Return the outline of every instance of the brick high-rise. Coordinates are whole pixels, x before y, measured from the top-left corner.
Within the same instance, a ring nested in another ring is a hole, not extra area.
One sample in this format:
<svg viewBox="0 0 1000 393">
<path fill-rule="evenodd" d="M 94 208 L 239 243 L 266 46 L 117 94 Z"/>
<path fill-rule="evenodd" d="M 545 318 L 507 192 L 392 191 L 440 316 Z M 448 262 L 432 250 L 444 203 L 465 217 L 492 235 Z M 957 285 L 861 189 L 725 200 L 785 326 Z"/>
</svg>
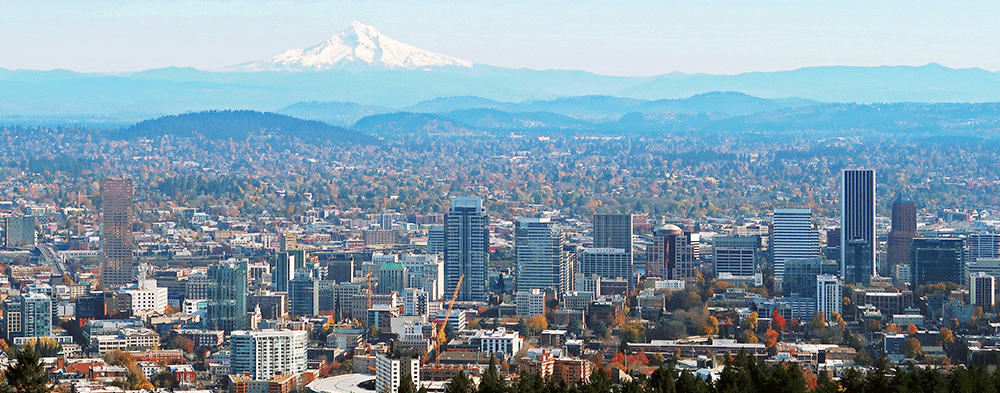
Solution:
<svg viewBox="0 0 1000 393">
<path fill-rule="evenodd" d="M 124 287 L 132 281 L 134 240 L 132 229 L 134 218 L 132 203 L 134 188 L 132 180 L 107 178 L 100 181 L 101 207 L 101 281 L 103 289 Z"/>
</svg>

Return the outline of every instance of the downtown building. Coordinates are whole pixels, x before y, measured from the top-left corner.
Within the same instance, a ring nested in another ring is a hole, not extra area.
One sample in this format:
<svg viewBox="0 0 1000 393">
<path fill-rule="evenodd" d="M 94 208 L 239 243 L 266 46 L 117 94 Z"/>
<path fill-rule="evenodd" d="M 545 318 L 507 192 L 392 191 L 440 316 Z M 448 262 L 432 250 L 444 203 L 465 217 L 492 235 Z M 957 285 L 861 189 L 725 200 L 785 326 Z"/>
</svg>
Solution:
<svg viewBox="0 0 1000 393">
<path fill-rule="evenodd" d="M 812 226 L 810 209 L 774 209 L 771 231 L 769 238 L 772 269 L 775 278 L 784 277 L 785 261 L 792 259 L 807 259 L 817 257 L 820 252 L 818 231 Z"/>
<path fill-rule="evenodd" d="M 713 249 L 713 268 L 715 276 L 718 277 L 722 274 L 728 274 L 735 277 L 743 277 L 752 276 L 756 273 L 757 265 L 757 255 L 758 251 L 761 247 L 761 239 L 759 235 L 751 236 L 718 236 L 712 239 Z"/>
<path fill-rule="evenodd" d="M 652 242 L 647 253 L 647 262 L 646 275 L 652 277 L 660 277 L 672 280 L 684 280 L 695 278 L 698 265 L 699 251 L 699 236 L 695 234 L 686 234 L 680 227 L 670 224 L 658 226 L 654 231 Z"/>
<path fill-rule="evenodd" d="M 588 248 L 581 251 L 578 257 L 578 274 L 584 277 L 588 277 L 599 276 L 602 280 L 620 278 L 632 282 L 634 269 L 632 255 L 628 254 L 624 249 L 618 248 Z"/>
<path fill-rule="evenodd" d="M 815 284 L 816 290 L 815 294 L 816 304 L 816 312 L 822 312 L 827 320 L 832 320 L 833 313 L 842 314 L 843 300 L 843 285 L 840 279 L 834 275 L 823 274 L 815 277 Z"/>
<path fill-rule="evenodd" d="M 950 282 L 958 284 L 963 284 L 966 272 L 966 262 L 963 238 L 916 238 L 913 243 L 912 258 L 914 263 L 912 269 L 912 286 L 927 284 Z"/>
<path fill-rule="evenodd" d="M 207 273 L 207 278 L 209 282 L 206 326 L 209 330 L 222 330 L 228 332 L 235 330 L 242 330 L 251 328 L 247 311 L 248 287 L 248 259 L 229 259 L 210 266 Z"/>
<path fill-rule="evenodd" d="M 4 335 L 7 342 L 14 344 L 16 339 L 23 338 L 43 337 L 51 335 L 53 314 L 52 301 L 48 296 L 40 293 L 23 293 L 8 297 L 2 302 Z"/>
<path fill-rule="evenodd" d="M 549 218 L 521 218 L 515 224 L 516 281 L 517 291 L 529 291 L 533 289 L 553 289 L 558 293 L 565 292 L 571 289 L 573 270 L 567 253 L 564 249 L 565 239 L 561 226 L 555 223 L 551 222 Z"/>
<path fill-rule="evenodd" d="M 303 330 L 280 330 L 267 329 L 254 331 L 238 330 L 232 331 L 230 338 L 231 352 L 231 374 L 248 374 L 253 378 L 259 380 L 269 380 L 279 375 L 294 375 L 306 371 L 308 332 Z"/>
<path fill-rule="evenodd" d="M 449 212 L 444 216 L 445 242 L 444 262 L 445 268 L 445 292 L 448 293 L 458 286 L 460 278 L 464 275 L 457 299 L 461 301 L 487 301 L 489 250 L 489 220 L 484 208 L 482 199 L 478 197 L 453 197 Z"/>
<path fill-rule="evenodd" d="M 841 276 L 846 284 L 867 284 L 872 276 L 876 276 L 876 229 L 875 220 L 876 200 L 875 191 L 876 187 L 874 170 L 866 169 L 847 169 L 842 172 L 841 207 Z"/>
<path fill-rule="evenodd" d="M 917 232 L 916 211 L 916 204 L 900 193 L 892 204 L 891 213 L 891 229 L 887 236 L 887 256 L 888 267 L 890 271 L 897 269 L 901 265 L 912 266 L 912 251 L 913 239 L 920 236 Z"/>
<path fill-rule="evenodd" d="M 101 272 L 100 276 L 102 288 L 111 289 L 124 287 L 132 281 L 133 275 L 133 251 L 135 247 L 134 236 L 132 230 L 134 215 L 132 204 L 134 189 L 132 180 L 107 178 L 100 181 L 101 206 Z"/>
</svg>

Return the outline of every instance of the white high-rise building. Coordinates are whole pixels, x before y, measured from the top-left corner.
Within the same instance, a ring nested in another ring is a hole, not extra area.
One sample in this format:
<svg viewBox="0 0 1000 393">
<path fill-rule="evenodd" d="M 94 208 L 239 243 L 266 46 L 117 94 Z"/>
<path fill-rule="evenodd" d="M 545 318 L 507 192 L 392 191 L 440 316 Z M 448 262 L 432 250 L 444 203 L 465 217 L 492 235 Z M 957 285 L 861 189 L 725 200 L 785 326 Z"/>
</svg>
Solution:
<svg viewBox="0 0 1000 393">
<path fill-rule="evenodd" d="M 536 315 L 543 314 L 545 310 L 545 292 L 536 288 L 534 288 L 529 290 L 517 291 L 515 300 L 516 306 L 516 311 L 519 316 L 527 317 Z"/>
<path fill-rule="evenodd" d="M 150 312 L 161 314 L 165 312 L 168 305 L 168 288 L 164 287 L 158 287 L 155 279 L 141 279 L 138 283 L 119 290 L 123 293 L 128 294 L 131 299 L 131 306 L 133 314 L 138 315 L 144 314 Z"/>
<path fill-rule="evenodd" d="M 445 291 L 445 281 L 444 264 L 440 254 L 403 254 L 399 260 L 408 270 L 409 277 L 408 280 L 409 287 L 422 289 L 427 292 L 430 300 L 439 300 L 446 296 Z M 454 287 L 450 290 L 454 291 Z"/>
<path fill-rule="evenodd" d="M 967 242 L 969 247 L 969 261 L 975 261 L 981 259 L 994 259 L 1000 257 L 1000 234 L 992 233 L 981 233 L 969 235 Z"/>
<path fill-rule="evenodd" d="M 812 258 L 818 255 L 820 250 L 819 243 L 819 232 L 813 228 L 810 209 L 775 209 L 772 222 L 773 226 L 770 244 L 774 277 L 783 277 L 785 261 L 791 259 L 805 259 Z"/>
<path fill-rule="evenodd" d="M 818 275 L 816 278 L 816 311 L 824 313 L 824 315 L 829 321 L 834 312 L 841 314 L 843 301 L 842 289 L 843 285 L 839 278 L 833 275 Z"/>
<path fill-rule="evenodd" d="M 427 291 L 417 288 L 405 288 L 400 294 L 404 306 L 403 316 L 426 316 L 428 312 L 428 306 L 429 300 Z"/>
<path fill-rule="evenodd" d="M 414 386 L 419 386 L 420 382 L 420 363 L 418 358 L 401 358 L 393 357 L 384 353 L 378 353 L 376 356 L 376 392 L 383 392 L 396 393 L 404 377 L 408 375 Z"/>
<path fill-rule="evenodd" d="M 568 254 L 564 249 L 565 236 L 561 228 L 558 224 L 551 222 L 549 218 L 521 218 L 515 224 L 515 248 L 517 265 L 516 284 L 518 290 L 545 289 L 551 288 L 561 292 L 570 290 L 570 283 L 572 279 L 572 269 L 569 262 Z"/>
<path fill-rule="evenodd" d="M 977 306 L 981 306 L 984 310 L 988 312 L 993 309 L 996 303 L 995 297 L 996 287 L 996 282 L 994 277 L 981 272 L 980 273 L 970 274 L 969 278 L 970 294 L 972 305 Z"/>
<path fill-rule="evenodd" d="M 268 380 L 277 375 L 299 374 L 306 370 L 306 356 L 308 332 L 303 330 L 279 330 L 267 329 L 258 331 L 233 331 L 230 338 L 231 348 L 231 373 L 236 374 L 249 373 L 254 379 L 263 380 Z"/>
</svg>

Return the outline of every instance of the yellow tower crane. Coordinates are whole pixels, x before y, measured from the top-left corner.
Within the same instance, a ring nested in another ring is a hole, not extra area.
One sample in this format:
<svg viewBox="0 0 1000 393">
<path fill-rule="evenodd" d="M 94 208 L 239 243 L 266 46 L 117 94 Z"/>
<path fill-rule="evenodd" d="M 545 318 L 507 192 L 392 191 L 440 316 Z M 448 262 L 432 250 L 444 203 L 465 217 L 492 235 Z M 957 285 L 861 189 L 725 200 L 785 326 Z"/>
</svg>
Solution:
<svg viewBox="0 0 1000 393">
<path fill-rule="evenodd" d="M 440 365 L 439 358 L 440 360 L 441 344 L 447 341 L 447 337 L 445 333 L 445 327 L 450 318 L 451 313 L 460 290 L 465 275 L 463 273 L 459 279 L 450 301 L 442 323 L 439 326 L 437 333 L 438 349 L 437 347 L 435 359 L 437 365 Z"/>
</svg>

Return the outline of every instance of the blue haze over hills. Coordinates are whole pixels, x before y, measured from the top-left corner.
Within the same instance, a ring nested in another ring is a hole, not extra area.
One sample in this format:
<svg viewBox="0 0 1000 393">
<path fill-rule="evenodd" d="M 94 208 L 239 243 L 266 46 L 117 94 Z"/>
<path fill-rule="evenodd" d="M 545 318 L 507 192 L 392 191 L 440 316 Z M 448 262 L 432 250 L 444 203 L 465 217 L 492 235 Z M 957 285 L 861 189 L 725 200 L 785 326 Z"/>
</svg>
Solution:
<svg viewBox="0 0 1000 393">
<path fill-rule="evenodd" d="M 326 41 L 306 49 L 292 49 L 266 59 L 213 71 L 171 67 L 117 75 L 81 73 L 64 70 L 38 71 L 0 69 L 0 122 L 11 124 L 82 124 L 114 127 L 133 124 L 146 119 L 189 112 L 232 109 L 271 112 L 348 127 L 364 118 L 400 112 L 438 115 L 468 127 L 486 129 L 550 128 L 561 129 L 582 129 L 612 122 L 631 121 L 638 124 L 655 119 L 660 123 L 679 114 L 710 114 L 740 116 L 814 106 L 820 103 L 977 103 L 1000 102 L 1000 74 L 978 69 L 952 69 L 940 65 L 863 67 L 811 67 L 788 71 L 717 75 L 672 73 L 650 77 L 626 77 L 599 75 L 582 71 L 513 69 L 477 64 L 413 47 L 385 36 L 373 27 L 354 22 Z M 414 119 L 408 115 L 396 119 Z"/>
</svg>

